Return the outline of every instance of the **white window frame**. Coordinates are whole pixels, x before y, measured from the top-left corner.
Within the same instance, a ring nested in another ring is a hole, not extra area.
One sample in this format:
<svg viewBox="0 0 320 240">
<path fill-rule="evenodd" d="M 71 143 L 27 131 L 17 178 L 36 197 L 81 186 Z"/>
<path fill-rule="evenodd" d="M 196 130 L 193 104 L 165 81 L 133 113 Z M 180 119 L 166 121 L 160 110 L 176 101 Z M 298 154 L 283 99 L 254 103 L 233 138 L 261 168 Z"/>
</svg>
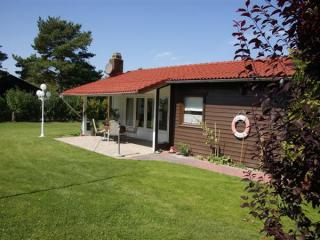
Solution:
<svg viewBox="0 0 320 240">
<path fill-rule="evenodd" d="M 204 112 L 204 103 L 203 99 L 205 99 L 201 96 L 185 96 L 184 99 L 184 106 L 183 104 L 184 109 L 183 114 L 183 118 L 182 123 L 185 125 L 191 125 L 196 126 L 200 125 L 203 120 Z M 191 104 L 190 106 L 186 106 L 187 102 L 187 99 L 189 99 L 189 102 L 194 103 L 196 103 L 196 104 Z M 201 107 L 197 107 L 197 104 L 198 103 L 199 105 L 201 102 Z M 187 118 L 191 119 L 191 121 L 186 121 Z M 195 117 L 197 116 L 202 116 L 200 117 Z M 194 105 L 196 106 L 192 106 L 192 105 Z M 191 118 L 193 117 L 194 119 Z"/>
</svg>

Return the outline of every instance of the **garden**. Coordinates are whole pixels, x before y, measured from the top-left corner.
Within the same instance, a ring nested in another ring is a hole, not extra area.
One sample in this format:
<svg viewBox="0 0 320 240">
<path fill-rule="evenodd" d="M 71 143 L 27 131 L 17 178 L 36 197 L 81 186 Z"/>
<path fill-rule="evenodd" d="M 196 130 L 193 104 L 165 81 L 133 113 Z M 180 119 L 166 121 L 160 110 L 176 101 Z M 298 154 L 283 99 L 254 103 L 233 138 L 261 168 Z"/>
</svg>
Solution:
<svg viewBox="0 0 320 240">
<path fill-rule="evenodd" d="M 261 226 L 248 215 L 248 211 L 239 207 L 241 203 L 240 196 L 244 194 L 245 183 L 237 178 L 185 166 L 154 161 L 138 161 L 114 159 L 56 141 L 55 137 L 70 135 L 79 135 L 79 122 L 61 123 L 54 122 L 46 124 L 46 138 L 39 138 L 39 123 L 0 123 L 0 213 L 0 231 L 1 239 L 141 239 L 259 239 L 257 228 Z"/>
</svg>

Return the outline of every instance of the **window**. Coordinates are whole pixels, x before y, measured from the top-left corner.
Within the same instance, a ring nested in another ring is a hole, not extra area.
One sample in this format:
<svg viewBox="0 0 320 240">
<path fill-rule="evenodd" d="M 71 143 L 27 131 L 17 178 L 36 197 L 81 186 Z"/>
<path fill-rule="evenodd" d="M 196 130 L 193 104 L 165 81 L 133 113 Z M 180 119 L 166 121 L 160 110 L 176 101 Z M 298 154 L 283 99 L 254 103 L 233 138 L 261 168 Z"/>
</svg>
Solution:
<svg viewBox="0 0 320 240">
<path fill-rule="evenodd" d="M 129 126 L 133 126 L 133 115 L 134 99 L 132 98 L 127 98 L 126 101 L 126 125 Z"/>
<path fill-rule="evenodd" d="M 167 126 L 168 108 L 168 97 L 161 97 L 159 100 L 159 129 L 162 130 L 166 131 L 167 130 Z"/>
<path fill-rule="evenodd" d="M 136 126 L 139 127 L 144 127 L 144 98 L 137 98 L 136 101 Z"/>
<path fill-rule="evenodd" d="M 154 106 L 154 102 L 152 98 L 148 98 L 147 101 L 147 128 L 153 128 L 153 118 Z"/>
<path fill-rule="evenodd" d="M 203 118 L 203 98 L 201 97 L 185 97 L 184 102 L 184 114 L 183 123 L 187 124 L 198 125 L 202 122 Z"/>
</svg>

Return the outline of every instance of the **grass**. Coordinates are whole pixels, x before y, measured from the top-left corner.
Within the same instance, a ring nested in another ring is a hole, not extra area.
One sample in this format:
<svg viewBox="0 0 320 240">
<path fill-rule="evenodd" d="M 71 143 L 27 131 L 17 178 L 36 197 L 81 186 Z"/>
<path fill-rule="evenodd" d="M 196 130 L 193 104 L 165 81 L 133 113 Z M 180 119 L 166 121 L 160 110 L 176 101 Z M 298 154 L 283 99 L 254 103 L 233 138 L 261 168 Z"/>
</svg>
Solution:
<svg viewBox="0 0 320 240">
<path fill-rule="evenodd" d="M 166 239 L 259 239 L 258 224 L 248 218 L 247 210 L 240 208 L 240 197 L 243 193 L 244 184 L 239 179 L 185 166 L 153 161 L 133 161 L 114 159 L 68 145 L 53 139 L 58 136 L 77 134 L 79 130 L 79 123 L 46 123 L 46 138 L 39 138 L 39 123 L 0 123 L 0 239 Z"/>
</svg>

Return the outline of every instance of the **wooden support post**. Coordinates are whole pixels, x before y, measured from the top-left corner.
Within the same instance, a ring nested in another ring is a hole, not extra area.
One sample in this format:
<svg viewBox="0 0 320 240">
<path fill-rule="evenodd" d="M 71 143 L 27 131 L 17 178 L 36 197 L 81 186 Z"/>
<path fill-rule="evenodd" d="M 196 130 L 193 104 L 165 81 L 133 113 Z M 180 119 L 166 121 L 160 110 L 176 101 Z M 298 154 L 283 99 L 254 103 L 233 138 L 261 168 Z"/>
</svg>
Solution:
<svg viewBox="0 0 320 240">
<path fill-rule="evenodd" d="M 121 130 L 120 125 L 119 123 L 118 134 L 118 156 L 121 156 L 120 151 L 120 142 L 121 144 L 120 135 L 120 128 Z"/>
<path fill-rule="evenodd" d="M 83 98 L 83 102 L 82 117 L 82 127 L 81 131 L 82 129 L 81 135 L 86 135 L 87 129 L 87 117 L 86 113 L 87 107 L 87 96 L 84 96 Z"/>
<path fill-rule="evenodd" d="M 155 152 L 157 151 L 158 139 L 159 123 L 158 125 L 159 119 L 159 100 L 160 90 L 157 88 L 155 91 L 154 108 L 154 115 L 153 132 L 153 151 Z"/>
<path fill-rule="evenodd" d="M 110 102 L 110 96 L 107 97 L 108 101 L 108 105 L 107 112 L 107 118 L 109 122 L 110 120 L 110 107 L 111 109 Z"/>
</svg>

